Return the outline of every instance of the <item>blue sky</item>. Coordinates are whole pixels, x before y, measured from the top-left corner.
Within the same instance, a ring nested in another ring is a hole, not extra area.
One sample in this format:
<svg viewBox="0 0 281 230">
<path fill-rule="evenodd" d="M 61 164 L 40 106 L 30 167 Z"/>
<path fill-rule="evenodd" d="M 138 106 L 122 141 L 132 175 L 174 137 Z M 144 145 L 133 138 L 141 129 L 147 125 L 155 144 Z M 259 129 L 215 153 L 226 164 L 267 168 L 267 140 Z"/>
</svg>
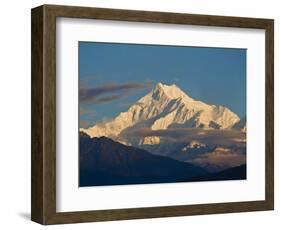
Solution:
<svg viewBox="0 0 281 230">
<path fill-rule="evenodd" d="M 80 96 L 80 127 L 87 127 L 94 124 L 99 121 L 108 119 L 117 115 L 121 112 L 127 110 L 129 106 L 147 93 L 159 82 L 166 84 L 176 84 L 190 96 L 195 99 L 203 101 L 207 103 L 226 106 L 241 117 L 246 116 L 246 49 L 240 49 L 215 48 L 195 47 L 171 46 L 127 44 L 100 43 L 91 42 L 79 42 L 79 74 Z M 81 98 L 81 93 L 87 91 L 86 97 Z"/>
</svg>

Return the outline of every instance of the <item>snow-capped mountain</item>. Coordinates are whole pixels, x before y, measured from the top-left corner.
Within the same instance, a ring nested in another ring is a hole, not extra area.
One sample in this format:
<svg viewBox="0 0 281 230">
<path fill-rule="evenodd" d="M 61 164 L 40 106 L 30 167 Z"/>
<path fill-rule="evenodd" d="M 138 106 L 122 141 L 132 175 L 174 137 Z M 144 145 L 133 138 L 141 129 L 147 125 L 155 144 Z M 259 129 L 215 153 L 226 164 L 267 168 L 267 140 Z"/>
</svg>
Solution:
<svg viewBox="0 0 281 230">
<path fill-rule="evenodd" d="M 200 101 L 198 101 L 190 97 L 177 86 L 175 85 L 165 85 L 159 82 L 154 89 L 131 106 L 130 107 L 127 112 L 123 112 L 113 119 L 107 122 L 99 123 L 87 129 L 80 129 L 92 137 L 99 137 L 104 136 L 109 137 L 118 141 L 122 141 L 121 136 L 129 130 L 145 128 L 155 131 L 160 130 L 165 130 L 171 128 L 193 128 L 216 129 L 229 129 L 239 122 L 240 118 L 233 112 L 229 109 L 223 106 L 210 105 Z M 143 144 L 148 144 L 159 143 L 160 139 L 157 137 L 153 137 L 140 140 Z"/>
</svg>

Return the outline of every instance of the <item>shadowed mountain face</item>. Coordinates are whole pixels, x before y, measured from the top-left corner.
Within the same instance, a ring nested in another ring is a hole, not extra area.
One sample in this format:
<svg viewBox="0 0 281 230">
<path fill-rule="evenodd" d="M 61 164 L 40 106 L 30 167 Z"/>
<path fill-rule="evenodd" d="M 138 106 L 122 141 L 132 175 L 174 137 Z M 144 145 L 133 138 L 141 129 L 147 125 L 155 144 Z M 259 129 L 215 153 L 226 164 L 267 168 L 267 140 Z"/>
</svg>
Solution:
<svg viewBox="0 0 281 230">
<path fill-rule="evenodd" d="M 105 137 L 95 138 L 91 138 L 84 133 L 80 133 L 80 176 L 79 186 L 86 186 L 108 185 L 129 184 L 163 183 L 171 182 L 192 181 L 197 177 L 200 177 L 206 174 L 206 171 L 201 168 L 188 163 L 180 162 L 170 158 L 154 155 L 144 150 L 124 145 Z"/>
</svg>

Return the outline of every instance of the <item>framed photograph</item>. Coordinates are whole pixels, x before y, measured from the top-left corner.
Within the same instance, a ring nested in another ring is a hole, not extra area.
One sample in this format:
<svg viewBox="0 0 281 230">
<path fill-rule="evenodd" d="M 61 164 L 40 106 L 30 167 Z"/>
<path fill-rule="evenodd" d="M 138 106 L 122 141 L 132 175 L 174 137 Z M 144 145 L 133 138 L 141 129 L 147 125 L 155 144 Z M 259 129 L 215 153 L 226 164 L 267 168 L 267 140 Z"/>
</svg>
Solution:
<svg viewBox="0 0 281 230">
<path fill-rule="evenodd" d="M 42 224 L 53 224 L 178 216 L 266 210 L 274 210 L 274 82 L 273 72 L 274 50 L 273 19 L 264 19 L 184 14 L 51 5 L 43 5 L 32 10 L 32 220 Z"/>
</svg>

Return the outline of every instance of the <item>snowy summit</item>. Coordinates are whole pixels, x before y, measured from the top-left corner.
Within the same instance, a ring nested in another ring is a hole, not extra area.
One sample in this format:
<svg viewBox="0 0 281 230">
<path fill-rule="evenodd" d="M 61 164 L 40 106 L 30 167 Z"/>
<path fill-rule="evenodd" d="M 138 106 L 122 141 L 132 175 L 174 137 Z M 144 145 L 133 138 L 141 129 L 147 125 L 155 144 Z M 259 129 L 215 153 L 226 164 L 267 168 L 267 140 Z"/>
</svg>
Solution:
<svg viewBox="0 0 281 230">
<path fill-rule="evenodd" d="M 118 116 L 107 122 L 103 123 L 98 123 L 92 127 L 80 130 L 92 137 L 106 136 L 117 140 L 120 134 L 126 132 L 126 130 L 138 127 L 146 128 L 152 130 L 163 130 L 171 128 L 192 128 L 215 129 L 230 129 L 241 120 L 236 114 L 226 107 L 218 105 L 210 105 L 203 102 L 195 100 L 190 97 L 175 84 L 169 85 L 158 83 L 149 93 L 140 99 L 134 104 L 129 107 L 128 111 L 120 113 Z"/>
</svg>

